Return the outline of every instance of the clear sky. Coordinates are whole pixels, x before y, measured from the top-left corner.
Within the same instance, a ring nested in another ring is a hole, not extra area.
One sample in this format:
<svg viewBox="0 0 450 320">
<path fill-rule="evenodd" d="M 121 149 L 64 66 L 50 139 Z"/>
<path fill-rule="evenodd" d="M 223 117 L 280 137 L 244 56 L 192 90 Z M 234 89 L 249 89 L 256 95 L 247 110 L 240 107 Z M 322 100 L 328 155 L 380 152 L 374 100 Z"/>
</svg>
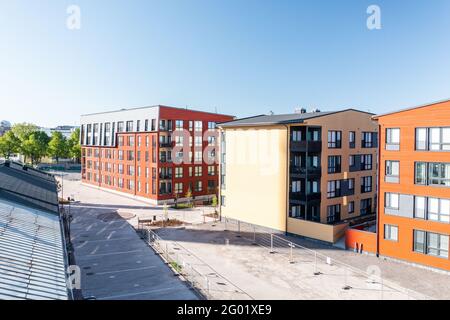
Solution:
<svg viewBox="0 0 450 320">
<path fill-rule="evenodd" d="M 232 114 L 240 117 L 269 112 L 290 113 L 297 107 L 318 108 L 324 111 L 352 107 L 378 113 L 450 98 L 450 0 L 370 0 L 313 0 L 307 1 L 269 0 L 136 0 L 130 1 L 108 0 L 0 0 L 0 118 L 16 122 L 33 122 L 42 126 L 53 126 L 61 124 L 78 124 L 80 114 L 131 107 L 161 104 Z M 375 4 L 381 8 L 382 30 L 367 30 L 367 6 Z M 81 10 L 81 30 L 69 30 L 66 26 L 67 6 L 77 4 Z"/>
</svg>

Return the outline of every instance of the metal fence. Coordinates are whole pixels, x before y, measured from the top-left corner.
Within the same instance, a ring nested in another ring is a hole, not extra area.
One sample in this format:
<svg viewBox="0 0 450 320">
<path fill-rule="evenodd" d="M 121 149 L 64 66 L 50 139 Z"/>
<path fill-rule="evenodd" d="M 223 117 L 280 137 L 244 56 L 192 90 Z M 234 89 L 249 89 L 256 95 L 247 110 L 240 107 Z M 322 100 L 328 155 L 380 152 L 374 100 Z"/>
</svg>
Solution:
<svg viewBox="0 0 450 320">
<path fill-rule="evenodd" d="M 233 219 L 223 218 L 226 230 L 237 232 L 240 237 L 266 249 L 270 253 L 283 259 L 300 273 L 311 276 L 316 277 L 330 288 L 336 290 L 342 299 L 354 299 L 359 293 L 370 299 L 378 299 L 382 300 L 391 299 L 407 300 L 412 299 L 433 299 L 430 297 L 402 287 L 383 278 L 381 274 L 381 270 L 376 265 L 370 266 L 367 271 L 364 271 L 337 260 L 319 252 L 303 246 L 297 243 L 280 233 L 276 233 L 265 228 Z"/>
<path fill-rule="evenodd" d="M 165 240 L 152 230 L 148 228 L 143 228 L 139 230 L 145 242 L 149 245 L 179 274 L 188 282 L 190 286 L 208 300 L 221 299 L 234 299 L 253 300 L 253 298 L 242 290 L 216 272 L 213 268 L 202 261 L 194 255 L 188 250 L 177 242 Z"/>
</svg>

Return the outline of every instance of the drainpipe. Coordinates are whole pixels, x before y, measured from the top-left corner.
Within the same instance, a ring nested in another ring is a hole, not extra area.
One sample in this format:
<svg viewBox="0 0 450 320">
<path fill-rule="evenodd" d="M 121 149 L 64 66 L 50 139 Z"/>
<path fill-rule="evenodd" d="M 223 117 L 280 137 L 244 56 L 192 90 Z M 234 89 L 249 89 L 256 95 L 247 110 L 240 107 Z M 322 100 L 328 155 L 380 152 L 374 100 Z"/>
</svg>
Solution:
<svg viewBox="0 0 450 320">
<path fill-rule="evenodd" d="M 287 134 L 286 135 L 287 143 L 286 158 L 287 162 L 286 171 L 286 188 L 287 186 L 286 193 L 286 208 L 285 217 L 286 215 L 285 224 L 285 233 L 287 236 L 288 230 L 288 226 L 289 198 L 289 192 L 290 184 L 289 186 L 290 176 L 289 172 L 290 164 L 290 156 L 289 158 L 290 150 L 290 134 L 289 125 L 285 125 Z"/>
</svg>

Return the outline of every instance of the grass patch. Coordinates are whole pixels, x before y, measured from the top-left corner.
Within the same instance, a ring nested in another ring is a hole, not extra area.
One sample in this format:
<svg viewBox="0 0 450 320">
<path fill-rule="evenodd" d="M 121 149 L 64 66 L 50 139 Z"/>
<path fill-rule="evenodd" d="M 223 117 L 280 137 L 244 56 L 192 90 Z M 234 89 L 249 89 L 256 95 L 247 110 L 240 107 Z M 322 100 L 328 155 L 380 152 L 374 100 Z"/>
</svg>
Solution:
<svg viewBox="0 0 450 320">
<path fill-rule="evenodd" d="M 170 265 L 176 272 L 181 273 L 182 269 L 182 266 L 176 262 L 171 262 L 169 263 Z"/>
<path fill-rule="evenodd" d="M 149 224 L 150 226 L 159 227 L 170 227 L 179 226 L 183 225 L 183 222 L 177 219 L 170 219 L 166 221 L 155 221 Z"/>
<path fill-rule="evenodd" d="M 179 203 L 179 204 L 171 206 L 172 209 L 190 209 L 194 206 L 190 203 Z"/>
</svg>

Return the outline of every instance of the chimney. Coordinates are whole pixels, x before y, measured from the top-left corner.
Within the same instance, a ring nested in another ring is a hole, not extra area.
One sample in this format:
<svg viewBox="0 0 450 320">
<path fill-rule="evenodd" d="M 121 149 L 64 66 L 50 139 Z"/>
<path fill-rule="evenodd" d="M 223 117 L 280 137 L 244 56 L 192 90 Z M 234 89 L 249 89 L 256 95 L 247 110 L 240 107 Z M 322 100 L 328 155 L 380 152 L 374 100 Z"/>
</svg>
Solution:
<svg viewBox="0 0 450 320">
<path fill-rule="evenodd" d="M 294 111 L 294 113 L 299 114 L 303 114 L 307 112 L 308 111 L 304 108 L 295 108 Z"/>
</svg>

